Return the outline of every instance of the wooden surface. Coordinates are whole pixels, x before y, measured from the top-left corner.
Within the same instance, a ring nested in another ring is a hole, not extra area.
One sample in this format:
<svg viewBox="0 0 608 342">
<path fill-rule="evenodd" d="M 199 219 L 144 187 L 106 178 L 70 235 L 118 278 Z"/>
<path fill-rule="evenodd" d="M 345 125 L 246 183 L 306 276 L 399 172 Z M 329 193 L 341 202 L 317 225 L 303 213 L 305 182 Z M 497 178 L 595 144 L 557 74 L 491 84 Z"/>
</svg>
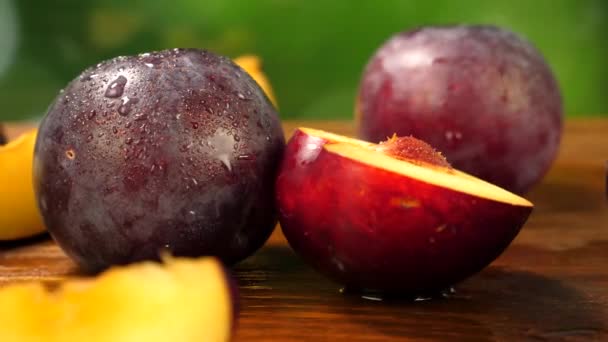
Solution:
<svg viewBox="0 0 608 342">
<path fill-rule="evenodd" d="M 319 341 L 376 341 L 399 340 L 415 341 L 444 340 L 456 341 L 589 340 L 608 341 L 608 203 L 605 192 L 606 162 L 608 158 L 608 119 L 577 119 L 566 122 L 565 134 L 558 159 L 544 181 L 527 197 L 535 203 L 535 210 L 520 234 L 506 252 L 488 268 L 455 287 L 456 293 L 446 299 L 416 302 L 398 301 L 370 301 L 357 296 L 338 293 L 339 286 L 327 281 L 301 262 L 287 245 L 278 228 L 266 246 L 254 256 L 237 266 L 235 272 L 241 291 L 241 310 L 235 341 L 273 340 L 278 341 L 300 340 Z M 0 284 L 29 280 L 55 282 L 79 272 L 47 236 L 24 242 L 0 244 Z M 298 124 L 350 134 L 354 132 L 352 123 L 336 122 L 291 122 L 286 124 L 286 131 L 289 135 Z M 12 126 L 9 130 L 12 136 L 24 127 Z"/>
</svg>

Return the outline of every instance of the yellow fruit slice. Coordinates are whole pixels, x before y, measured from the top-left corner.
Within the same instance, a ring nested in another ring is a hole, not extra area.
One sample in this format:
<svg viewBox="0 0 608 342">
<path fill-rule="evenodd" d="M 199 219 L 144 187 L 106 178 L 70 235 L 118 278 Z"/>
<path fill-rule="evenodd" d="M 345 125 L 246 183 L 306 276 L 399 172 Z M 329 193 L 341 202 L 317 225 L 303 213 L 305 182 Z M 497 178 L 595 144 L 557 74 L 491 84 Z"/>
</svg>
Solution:
<svg viewBox="0 0 608 342">
<path fill-rule="evenodd" d="M 54 291 L 49 291 L 40 283 L 13 285 L 0 289 L 0 341 L 7 342 L 71 342 L 84 341 L 91 342 L 172 341 L 177 342 L 228 341 L 231 335 L 233 315 L 232 296 L 227 276 L 218 260 L 211 258 L 186 259 L 167 259 L 165 266 L 151 262 L 145 262 L 124 267 L 113 268 L 93 279 L 67 281 Z"/>
<path fill-rule="evenodd" d="M 261 59 L 257 56 L 253 55 L 245 55 L 234 58 L 234 62 L 246 71 L 260 86 L 264 91 L 275 107 L 278 108 L 277 102 L 272 88 L 270 82 L 264 72 L 263 72 Z"/>
<path fill-rule="evenodd" d="M 1 191 L 0 200 L 0 240 L 11 240 L 33 236 L 44 231 L 45 228 L 38 210 L 35 199 L 32 177 L 32 164 L 37 131 L 33 130 L 0 147 L 0 187 Z"/>
</svg>

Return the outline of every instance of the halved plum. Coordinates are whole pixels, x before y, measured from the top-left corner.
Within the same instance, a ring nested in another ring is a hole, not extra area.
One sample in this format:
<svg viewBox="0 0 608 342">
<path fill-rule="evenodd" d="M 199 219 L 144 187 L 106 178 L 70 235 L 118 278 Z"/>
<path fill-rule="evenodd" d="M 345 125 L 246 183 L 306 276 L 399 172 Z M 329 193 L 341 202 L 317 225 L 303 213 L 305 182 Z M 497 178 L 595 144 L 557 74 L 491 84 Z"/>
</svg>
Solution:
<svg viewBox="0 0 608 342">
<path fill-rule="evenodd" d="M 512 241 L 532 211 L 532 204 L 523 198 L 443 164 L 437 156 L 430 162 L 418 159 L 415 153 L 404 157 L 387 154 L 387 147 L 308 128 L 299 128 L 289 141 L 276 184 L 276 197 L 282 230 L 293 249 L 306 261 L 324 275 L 350 288 L 413 295 L 434 293 L 443 290 L 477 272 L 493 261 Z M 414 142 L 412 146 L 430 152 L 423 142 Z M 395 143 L 404 144 L 398 138 Z"/>
</svg>

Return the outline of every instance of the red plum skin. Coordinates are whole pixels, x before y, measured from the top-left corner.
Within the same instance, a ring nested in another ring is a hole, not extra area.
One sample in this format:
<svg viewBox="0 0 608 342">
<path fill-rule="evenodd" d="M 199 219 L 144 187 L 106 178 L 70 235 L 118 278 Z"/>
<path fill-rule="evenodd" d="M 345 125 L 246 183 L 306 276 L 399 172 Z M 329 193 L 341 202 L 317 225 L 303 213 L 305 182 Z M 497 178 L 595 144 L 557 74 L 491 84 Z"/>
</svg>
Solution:
<svg viewBox="0 0 608 342">
<path fill-rule="evenodd" d="M 339 156 L 324 149 L 325 140 L 297 131 L 288 143 L 276 185 L 276 196 L 282 230 L 292 248 L 311 266 L 331 279 L 350 288 L 384 291 L 388 293 L 411 294 L 431 293 L 445 289 L 481 270 L 499 256 L 516 236 L 531 212 L 532 207 L 516 206 L 477 197 L 434 185 Z"/>
</svg>

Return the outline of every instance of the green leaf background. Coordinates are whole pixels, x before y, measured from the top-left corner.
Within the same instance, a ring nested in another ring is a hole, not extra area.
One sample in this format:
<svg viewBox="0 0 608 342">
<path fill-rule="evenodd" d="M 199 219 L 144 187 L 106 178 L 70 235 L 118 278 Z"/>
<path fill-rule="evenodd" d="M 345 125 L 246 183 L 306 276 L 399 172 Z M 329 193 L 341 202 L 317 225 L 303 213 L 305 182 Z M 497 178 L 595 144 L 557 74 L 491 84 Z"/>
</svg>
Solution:
<svg viewBox="0 0 608 342">
<path fill-rule="evenodd" d="M 563 92 L 566 112 L 570 116 L 593 115 L 608 115 L 608 0 L 515 0 L 511 1 L 451 0 L 416 1 L 410 0 L 359 1 L 353 0 L 195 0 L 151 1 L 0 0 L 0 120 L 14 120 L 40 117 L 59 90 L 87 66 L 115 56 L 174 47 L 195 47 L 204 48 L 233 57 L 246 53 L 258 54 L 263 58 L 265 69 L 275 89 L 283 119 L 352 119 L 354 100 L 362 70 L 375 49 L 394 33 L 423 25 L 469 23 L 495 24 L 512 30 L 526 37 L 539 48 L 555 72 Z"/>
</svg>

